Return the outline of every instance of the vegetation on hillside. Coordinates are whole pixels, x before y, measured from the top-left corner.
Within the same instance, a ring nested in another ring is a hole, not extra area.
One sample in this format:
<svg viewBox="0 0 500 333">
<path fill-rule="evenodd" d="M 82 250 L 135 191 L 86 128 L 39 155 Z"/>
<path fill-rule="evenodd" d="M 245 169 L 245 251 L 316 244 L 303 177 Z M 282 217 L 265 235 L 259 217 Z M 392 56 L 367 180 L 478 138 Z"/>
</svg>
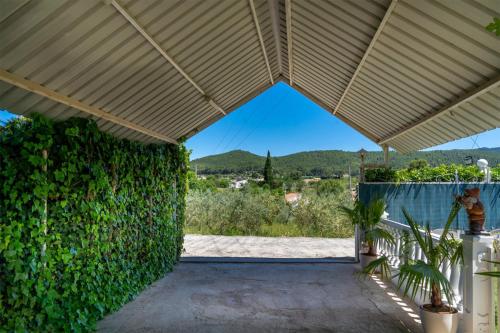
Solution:
<svg viewBox="0 0 500 333">
<path fill-rule="evenodd" d="M 267 186 L 260 186 L 254 183 L 241 190 L 232 189 L 202 190 L 190 190 L 187 200 L 186 233 L 225 235 L 285 236 L 332 237 L 353 237 L 353 228 L 346 218 L 340 214 L 339 206 L 351 204 L 347 182 L 340 180 L 329 180 L 324 184 L 314 184 L 303 191 L 301 200 L 295 203 L 285 203 L 284 193 L 280 188 L 272 190 Z"/>
<path fill-rule="evenodd" d="M 278 157 L 271 157 L 272 164 L 275 174 L 298 177 L 309 176 L 329 178 L 347 173 L 350 165 L 353 175 L 358 175 L 360 159 L 357 152 L 338 151 L 332 150 L 330 151 L 320 151 L 304 152 Z M 444 164 L 463 164 L 466 157 L 470 156 L 475 161 L 481 158 L 487 159 L 492 167 L 500 164 L 500 148 L 481 148 L 479 149 L 451 150 L 442 150 L 418 152 L 403 155 L 395 152 L 390 152 L 390 165 L 395 169 L 407 168 L 415 160 L 425 160 L 429 166 L 434 167 Z M 192 167 L 197 166 L 199 174 L 262 174 L 265 157 L 239 150 L 217 155 L 208 156 L 191 161 Z M 383 152 L 367 152 L 366 163 L 383 163 Z"/>
<path fill-rule="evenodd" d="M 272 158 L 269 151 L 266 158 L 242 151 L 234 151 L 225 154 L 199 159 L 192 162 L 202 176 L 198 177 L 193 172 L 189 173 L 190 189 L 187 201 L 187 209 L 186 232 L 191 233 L 226 235 L 289 236 L 348 237 L 353 236 L 353 229 L 346 216 L 341 215 L 339 207 L 353 205 L 352 194 L 349 190 L 348 179 L 340 176 L 346 173 L 351 163 L 352 174 L 357 174 L 359 159 L 357 153 L 337 151 L 307 152 Z M 483 149 L 479 150 L 465 150 L 425 152 L 406 155 L 392 154 L 391 168 L 366 169 L 365 177 L 367 181 L 388 182 L 445 182 L 454 181 L 456 171 L 461 181 L 483 181 L 483 175 L 475 165 L 467 166 L 463 165 L 466 157 L 471 156 L 473 160 L 486 157 L 492 166 L 500 162 L 500 149 Z M 382 153 L 369 152 L 366 163 L 382 163 Z M 285 196 L 289 192 L 301 192 L 298 200 L 286 203 Z M 492 168 L 492 180 L 500 181 L 500 168 Z M 236 182 L 246 181 L 242 189 L 236 187 Z M 353 188 L 357 180 L 353 176 Z M 455 160 L 457 164 L 448 164 Z"/>
</svg>

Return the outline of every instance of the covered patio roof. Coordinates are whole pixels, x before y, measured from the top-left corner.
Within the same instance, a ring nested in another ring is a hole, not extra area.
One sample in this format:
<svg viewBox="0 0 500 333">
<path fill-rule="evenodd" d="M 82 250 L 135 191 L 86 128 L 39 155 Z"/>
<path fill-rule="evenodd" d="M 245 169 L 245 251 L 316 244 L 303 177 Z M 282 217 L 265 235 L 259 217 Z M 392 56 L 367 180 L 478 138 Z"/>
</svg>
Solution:
<svg viewBox="0 0 500 333">
<path fill-rule="evenodd" d="M 0 107 L 20 115 L 38 112 L 56 120 L 75 116 L 96 118 L 100 128 L 117 136 L 145 142 L 176 142 L 179 138 L 188 137 L 225 116 L 278 81 L 284 81 L 378 144 L 390 146 L 402 152 L 421 149 L 496 128 L 500 126 L 500 39 L 483 28 L 495 16 L 500 16 L 500 3 L 496 0 L 464 1 L 397 0 L 353 1 L 247 0 L 208 1 L 68 0 L 19 1 L 4 1 L 0 17 Z"/>
</svg>

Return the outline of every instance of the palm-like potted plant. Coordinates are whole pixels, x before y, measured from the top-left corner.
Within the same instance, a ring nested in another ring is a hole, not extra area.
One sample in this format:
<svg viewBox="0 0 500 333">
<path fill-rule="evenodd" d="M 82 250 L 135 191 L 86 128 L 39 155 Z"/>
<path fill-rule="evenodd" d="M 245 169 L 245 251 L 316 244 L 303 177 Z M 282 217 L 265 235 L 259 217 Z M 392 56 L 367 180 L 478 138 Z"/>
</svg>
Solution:
<svg viewBox="0 0 500 333">
<path fill-rule="evenodd" d="M 340 207 L 342 212 L 346 215 L 353 225 L 358 227 L 361 233 L 361 237 L 364 245 L 362 250 L 360 252 L 360 262 L 363 269 L 371 262 L 372 262 L 378 258 L 377 247 L 376 249 L 377 244 L 380 240 L 384 240 L 390 243 L 394 243 L 394 238 L 392 234 L 385 229 L 378 227 L 385 210 L 386 206 L 384 199 L 377 199 L 372 201 L 367 205 L 358 200 L 354 203 L 354 207 L 352 208 L 344 206 Z"/>
<path fill-rule="evenodd" d="M 449 301 L 453 299 L 453 293 L 451 285 L 447 278 L 441 271 L 442 265 L 454 265 L 463 261 L 463 255 L 462 244 L 448 232 L 461 207 L 459 203 L 455 201 L 444 226 L 443 231 L 438 241 L 433 239 L 429 224 L 422 230 L 419 225 L 410 215 L 407 210 L 403 209 L 404 215 L 411 229 L 412 237 L 408 237 L 404 248 L 416 241 L 427 259 L 425 260 L 412 260 L 408 257 L 403 259 L 403 263 L 399 268 L 399 272 L 392 277 L 398 279 L 398 288 L 414 299 L 419 293 L 421 297 L 429 298 L 430 303 L 422 305 L 420 314 L 425 333 L 453 333 L 457 331 L 458 323 L 458 310 L 443 301 L 442 294 Z M 367 266 L 363 271 L 364 274 L 372 274 L 377 270 L 387 274 L 389 270 L 388 257 L 382 257 Z"/>
</svg>

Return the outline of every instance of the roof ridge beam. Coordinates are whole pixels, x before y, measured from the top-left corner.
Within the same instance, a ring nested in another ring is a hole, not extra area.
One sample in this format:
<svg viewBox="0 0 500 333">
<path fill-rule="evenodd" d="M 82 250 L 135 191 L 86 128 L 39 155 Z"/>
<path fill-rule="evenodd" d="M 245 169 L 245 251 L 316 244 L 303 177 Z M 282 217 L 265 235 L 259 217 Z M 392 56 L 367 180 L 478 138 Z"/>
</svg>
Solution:
<svg viewBox="0 0 500 333">
<path fill-rule="evenodd" d="M 414 129 L 427 123 L 433 119 L 446 113 L 446 112 L 450 112 L 455 108 L 459 107 L 464 104 L 471 101 L 477 97 L 486 93 L 500 86 L 500 74 L 493 79 L 488 81 L 476 88 L 466 93 L 451 103 L 443 107 L 437 111 L 429 114 L 418 120 L 400 129 L 396 132 L 382 139 L 377 143 L 384 144 Z"/>
<path fill-rule="evenodd" d="M 76 99 L 67 96 L 50 89 L 36 82 L 24 78 L 16 74 L 12 73 L 0 68 L 0 80 L 10 84 L 60 103 L 79 110 L 83 112 L 109 121 L 119 125 L 142 133 L 160 140 L 172 143 L 177 144 L 176 140 L 155 131 L 151 130 L 122 118 L 109 113 L 99 108 L 88 105 Z"/>
<path fill-rule="evenodd" d="M 398 0 L 392 0 L 386 12 L 375 33 L 370 42 L 370 43 L 350 80 L 342 95 L 333 111 L 334 116 L 338 112 L 345 98 L 349 92 L 351 87 L 364 65 L 370 53 L 379 37 L 385 26 L 388 20 L 397 4 Z"/>
<path fill-rule="evenodd" d="M 293 58 L 292 54 L 293 49 L 292 30 L 292 23 L 291 0 L 285 0 L 286 19 L 287 39 L 288 61 L 289 81 L 289 85 L 292 86 L 293 84 Z"/>
<path fill-rule="evenodd" d="M 258 19 L 255 7 L 254 1 L 252 0 L 248 0 L 251 10 L 256 29 L 261 48 L 265 63 L 267 70 L 269 74 L 271 84 L 274 84 L 274 81 L 269 61 L 267 55 L 265 46 Z"/>
<path fill-rule="evenodd" d="M 272 23 L 272 28 L 275 44 L 277 55 L 277 59 L 280 76 L 281 75 L 282 67 L 281 47 L 280 36 L 280 25 L 279 10 L 277 6 L 278 5 L 277 0 L 268 0 L 268 4 Z"/>
<path fill-rule="evenodd" d="M 215 109 L 225 115 L 226 113 L 198 84 L 176 63 L 174 59 L 169 56 L 166 52 L 155 40 L 136 20 L 135 18 L 130 15 L 125 8 L 120 5 L 116 0 L 112 0 L 111 4 L 143 37 L 165 58 L 172 66 L 202 94 L 210 105 Z"/>
</svg>

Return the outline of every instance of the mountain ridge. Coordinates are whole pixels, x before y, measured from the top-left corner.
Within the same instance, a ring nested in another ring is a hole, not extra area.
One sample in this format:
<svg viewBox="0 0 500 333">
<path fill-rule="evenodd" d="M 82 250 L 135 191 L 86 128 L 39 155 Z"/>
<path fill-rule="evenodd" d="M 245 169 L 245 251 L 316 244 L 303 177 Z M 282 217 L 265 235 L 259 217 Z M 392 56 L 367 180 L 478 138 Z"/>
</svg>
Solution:
<svg viewBox="0 0 500 333">
<path fill-rule="evenodd" d="M 304 151 L 276 157 L 272 157 L 273 168 L 280 173 L 287 173 L 298 172 L 303 175 L 318 176 L 329 176 L 347 173 L 350 165 L 353 173 L 356 173 L 360 163 L 359 154 L 355 152 L 339 150 L 318 150 L 316 151 Z M 394 152 L 390 152 L 390 164 L 395 168 L 407 167 L 412 160 L 425 158 L 432 167 L 442 164 L 463 164 L 467 156 L 471 156 L 475 162 L 480 158 L 486 158 L 492 167 L 500 164 L 500 147 L 489 148 L 463 149 L 423 151 L 406 154 L 401 154 Z M 200 174 L 222 174 L 254 172 L 262 172 L 265 157 L 243 150 L 233 150 L 225 153 L 198 158 L 191 161 L 192 168 L 196 167 Z M 366 163 L 383 163 L 383 151 L 369 151 L 366 155 Z"/>
</svg>

